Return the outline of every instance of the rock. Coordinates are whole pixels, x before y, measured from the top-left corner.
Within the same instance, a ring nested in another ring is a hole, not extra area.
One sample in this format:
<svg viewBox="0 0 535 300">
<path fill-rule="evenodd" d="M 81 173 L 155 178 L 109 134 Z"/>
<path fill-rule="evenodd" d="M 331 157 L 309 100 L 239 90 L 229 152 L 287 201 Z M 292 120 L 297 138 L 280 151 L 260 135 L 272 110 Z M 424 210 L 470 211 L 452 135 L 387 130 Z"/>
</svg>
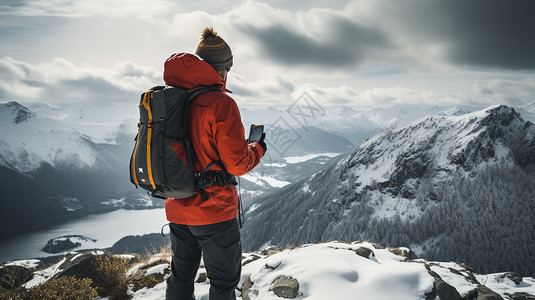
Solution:
<svg viewBox="0 0 535 300">
<path fill-rule="evenodd" d="M 272 289 L 273 291 L 278 297 L 294 299 L 298 294 L 299 290 L 299 284 L 297 280 L 297 279 L 286 277 L 281 277 L 277 279 L 273 285 Z"/>
<path fill-rule="evenodd" d="M 368 259 L 371 257 L 369 256 L 375 257 L 375 256 L 374 252 L 370 249 L 365 247 L 360 247 L 354 251 L 358 255 Z"/>
<path fill-rule="evenodd" d="M 279 265 L 275 266 L 271 266 L 266 263 L 264 266 L 265 269 L 271 270 L 275 270 Z"/>
<path fill-rule="evenodd" d="M 435 277 L 434 290 L 436 290 L 436 292 L 437 296 L 441 299 L 454 300 L 460 300 L 462 299 L 459 293 L 455 288 L 444 281 L 440 278 Z"/>
<path fill-rule="evenodd" d="M 425 300 L 435 300 L 437 296 L 439 299 L 450 300 L 462 300 L 462 299 L 459 293 L 455 288 L 444 281 L 442 279 L 436 272 L 429 270 L 428 272 L 435 280 L 433 287 L 433 290 L 429 293 L 425 295 Z"/>
<path fill-rule="evenodd" d="M 472 273 L 476 272 L 475 271 L 472 267 L 465 263 L 461 262 L 457 262 L 458 265 L 464 269 Z"/>
<path fill-rule="evenodd" d="M 170 273 L 170 267 L 168 261 L 160 257 L 152 257 L 148 262 L 139 264 L 126 273 L 128 280 L 133 286 L 130 288 L 134 291 L 144 288 L 153 288 L 157 284 L 163 282 L 166 275 Z M 204 274 L 204 281 L 206 281 L 206 273 L 199 273 L 199 278 L 198 278 L 196 282 L 201 282 L 203 274 Z"/>
<path fill-rule="evenodd" d="M 507 272 L 500 276 L 502 278 L 507 278 L 511 280 L 517 284 L 517 285 L 521 283 L 522 281 L 522 275 L 521 277 L 518 273 L 512 272 Z"/>
<path fill-rule="evenodd" d="M 277 253 L 281 251 L 280 248 L 279 248 L 275 246 L 269 246 L 260 251 L 260 254 L 265 256 L 269 256 L 273 254 Z"/>
<path fill-rule="evenodd" d="M 8 265 L 0 268 L 0 287 L 2 287 L 11 290 L 22 285 L 26 281 L 31 278 L 32 271 L 25 267 L 14 265 Z"/>
<path fill-rule="evenodd" d="M 407 248 L 388 248 L 389 251 L 399 256 L 405 257 L 407 259 L 414 259 L 418 258 L 416 254 L 411 250 Z"/>
<path fill-rule="evenodd" d="M 207 280 L 207 273 L 205 272 L 201 273 L 199 273 L 199 275 L 196 281 L 194 282 L 199 283 L 206 282 Z"/>
<path fill-rule="evenodd" d="M 263 257 L 260 256 L 255 254 L 253 254 L 247 259 L 242 261 L 242 266 L 248 265 L 247 264 L 257 260 Z"/>
<path fill-rule="evenodd" d="M 517 293 L 509 294 L 505 294 L 508 296 L 513 300 L 535 300 L 535 296 L 524 292 L 515 292 Z"/>
<path fill-rule="evenodd" d="M 478 292 L 477 288 L 475 289 L 473 289 L 467 292 L 463 298 L 465 300 L 473 300 L 477 298 Z"/>
<path fill-rule="evenodd" d="M 373 246 L 377 249 L 385 249 L 385 247 L 376 243 L 372 242 L 367 242 L 373 245 L 371 246 Z"/>
<path fill-rule="evenodd" d="M 241 296 L 243 300 L 250 300 L 249 294 L 252 292 L 256 294 L 259 292 L 255 290 L 251 290 L 254 284 L 251 280 L 250 275 L 249 275 L 243 284 L 241 288 Z"/>
<path fill-rule="evenodd" d="M 487 287 L 483 285 L 478 285 L 477 290 L 478 288 L 478 291 L 477 300 L 503 300 L 503 299 L 500 295 L 495 292 L 491 290 Z"/>
</svg>

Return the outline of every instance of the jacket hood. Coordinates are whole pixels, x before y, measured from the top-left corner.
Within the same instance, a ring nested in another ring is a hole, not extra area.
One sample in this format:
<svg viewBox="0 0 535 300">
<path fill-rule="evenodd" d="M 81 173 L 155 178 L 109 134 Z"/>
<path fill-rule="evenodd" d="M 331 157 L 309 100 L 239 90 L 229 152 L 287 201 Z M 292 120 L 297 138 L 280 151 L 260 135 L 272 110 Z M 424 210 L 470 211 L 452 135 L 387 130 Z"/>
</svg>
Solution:
<svg viewBox="0 0 535 300">
<path fill-rule="evenodd" d="M 193 54 L 187 53 L 176 53 L 169 57 L 164 64 L 164 73 L 163 78 L 166 85 L 174 86 L 178 86 L 189 89 L 202 85 L 207 86 L 215 86 L 221 89 L 225 90 L 226 83 L 220 75 L 205 61 Z"/>
</svg>

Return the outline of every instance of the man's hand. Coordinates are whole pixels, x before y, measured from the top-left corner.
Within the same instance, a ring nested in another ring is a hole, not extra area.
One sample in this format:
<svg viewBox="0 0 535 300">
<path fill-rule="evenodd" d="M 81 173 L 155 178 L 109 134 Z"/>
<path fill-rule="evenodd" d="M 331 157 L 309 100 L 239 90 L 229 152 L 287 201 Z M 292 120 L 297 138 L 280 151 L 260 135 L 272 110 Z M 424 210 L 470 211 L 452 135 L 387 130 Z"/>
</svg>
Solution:
<svg viewBox="0 0 535 300">
<path fill-rule="evenodd" d="M 264 143 L 265 136 L 266 138 L 266 133 L 263 133 L 259 141 L 258 142 L 261 146 L 263 150 L 263 154 L 264 156 L 267 150 L 267 147 L 265 141 Z"/>
</svg>

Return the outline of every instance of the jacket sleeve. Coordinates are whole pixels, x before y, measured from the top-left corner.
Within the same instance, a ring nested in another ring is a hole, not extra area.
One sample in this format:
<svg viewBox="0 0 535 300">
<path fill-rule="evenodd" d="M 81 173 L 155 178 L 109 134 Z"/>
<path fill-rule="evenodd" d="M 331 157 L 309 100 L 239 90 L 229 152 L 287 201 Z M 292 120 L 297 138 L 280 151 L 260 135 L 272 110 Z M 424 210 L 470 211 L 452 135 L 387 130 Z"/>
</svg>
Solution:
<svg viewBox="0 0 535 300">
<path fill-rule="evenodd" d="M 213 127 L 216 146 L 219 156 L 229 173 L 238 176 L 244 175 L 253 169 L 259 163 L 263 153 L 262 147 L 257 143 L 252 143 L 248 145 L 245 138 L 245 133 L 238 108 L 235 102 L 232 98 L 225 96 L 225 100 L 220 102 L 214 113 L 214 125 Z"/>
</svg>

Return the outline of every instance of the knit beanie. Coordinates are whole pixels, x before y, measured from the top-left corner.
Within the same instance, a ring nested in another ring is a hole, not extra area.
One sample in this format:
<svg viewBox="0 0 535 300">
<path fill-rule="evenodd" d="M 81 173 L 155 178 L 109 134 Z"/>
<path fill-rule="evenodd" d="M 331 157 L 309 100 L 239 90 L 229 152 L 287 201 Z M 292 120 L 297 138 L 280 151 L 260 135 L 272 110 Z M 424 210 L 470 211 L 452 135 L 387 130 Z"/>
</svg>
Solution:
<svg viewBox="0 0 535 300">
<path fill-rule="evenodd" d="M 197 55 L 210 64 L 216 71 L 225 70 L 225 69 L 229 70 L 233 62 L 233 58 L 231 50 L 227 43 L 217 34 L 212 27 L 206 27 L 203 31 L 201 36 L 201 40 L 196 49 L 195 54 Z"/>
</svg>

